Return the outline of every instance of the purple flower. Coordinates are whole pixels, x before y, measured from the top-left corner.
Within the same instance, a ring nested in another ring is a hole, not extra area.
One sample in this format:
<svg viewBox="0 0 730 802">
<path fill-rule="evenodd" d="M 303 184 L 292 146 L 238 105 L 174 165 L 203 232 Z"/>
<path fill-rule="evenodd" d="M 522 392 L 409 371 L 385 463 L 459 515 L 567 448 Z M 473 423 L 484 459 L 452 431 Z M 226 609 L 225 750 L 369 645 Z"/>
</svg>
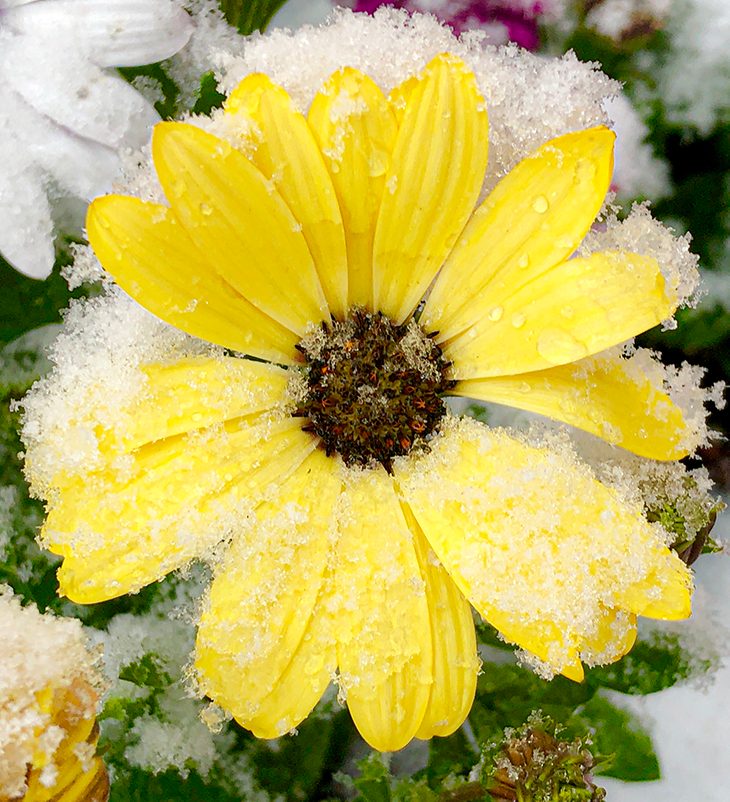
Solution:
<svg viewBox="0 0 730 802">
<path fill-rule="evenodd" d="M 538 18 L 544 13 L 546 3 L 539 0 L 352 0 L 349 4 L 356 11 L 371 13 L 383 6 L 391 6 L 413 12 L 429 12 L 451 26 L 457 34 L 469 28 L 489 28 L 495 39 L 510 40 L 527 49 L 534 50 L 539 46 Z"/>
</svg>

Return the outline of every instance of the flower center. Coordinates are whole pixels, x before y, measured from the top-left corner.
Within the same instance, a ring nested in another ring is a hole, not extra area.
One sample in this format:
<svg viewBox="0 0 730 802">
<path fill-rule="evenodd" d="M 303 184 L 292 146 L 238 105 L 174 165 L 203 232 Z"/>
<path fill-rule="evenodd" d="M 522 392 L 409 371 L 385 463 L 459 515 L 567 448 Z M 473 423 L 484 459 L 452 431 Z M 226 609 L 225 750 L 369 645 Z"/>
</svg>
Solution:
<svg viewBox="0 0 730 802">
<path fill-rule="evenodd" d="M 310 421 L 304 430 L 317 434 L 327 454 L 339 453 L 347 465 L 366 467 L 378 462 L 390 472 L 393 458 L 407 454 L 415 447 L 427 448 L 427 440 L 447 410 L 442 396 L 456 384 L 445 376 L 449 365 L 438 346 L 420 327 L 415 320 L 399 326 L 381 313 L 372 313 L 355 306 L 344 321 L 334 320 L 306 336 L 297 346 L 306 359 L 306 387 L 294 415 L 307 417 Z"/>
</svg>

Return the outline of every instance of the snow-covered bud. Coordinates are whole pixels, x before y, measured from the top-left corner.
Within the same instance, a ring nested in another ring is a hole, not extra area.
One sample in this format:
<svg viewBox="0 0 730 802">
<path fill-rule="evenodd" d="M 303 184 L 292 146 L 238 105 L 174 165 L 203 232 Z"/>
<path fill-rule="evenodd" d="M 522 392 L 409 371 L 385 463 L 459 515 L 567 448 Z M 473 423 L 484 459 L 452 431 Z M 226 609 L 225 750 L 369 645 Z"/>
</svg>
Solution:
<svg viewBox="0 0 730 802">
<path fill-rule="evenodd" d="M 591 773 L 597 763 L 591 752 L 587 741 L 579 738 L 569 741 L 560 739 L 560 728 L 548 718 L 534 712 L 523 726 L 515 730 L 506 729 L 504 741 L 497 747 L 496 754 L 492 753 L 485 767 L 483 783 L 492 799 L 528 802 L 601 802 L 605 799 L 605 791 L 593 783 Z"/>
</svg>

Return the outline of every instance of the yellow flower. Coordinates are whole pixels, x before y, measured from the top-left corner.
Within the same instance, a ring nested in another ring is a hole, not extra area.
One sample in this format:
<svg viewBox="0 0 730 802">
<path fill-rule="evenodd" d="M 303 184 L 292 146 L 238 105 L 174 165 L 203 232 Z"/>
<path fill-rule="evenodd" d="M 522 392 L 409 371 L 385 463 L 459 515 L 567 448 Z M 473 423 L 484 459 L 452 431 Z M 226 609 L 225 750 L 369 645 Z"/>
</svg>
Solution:
<svg viewBox="0 0 730 802">
<path fill-rule="evenodd" d="M 85 475 L 60 465 L 45 491 L 50 505 L 43 540 L 65 559 L 58 576 L 63 594 L 87 604 L 136 590 L 226 542 L 199 624 L 194 664 L 200 689 L 259 737 L 271 738 L 290 730 L 309 714 L 335 673 L 356 725 L 367 742 L 382 750 L 397 750 L 415 736 L 449 735 L 462 723 L 472 703 L 478 667 L 471 607 L 549 670 L 582 680 L 583 664 L 612 662 L 632 648 L 637 615 L 671 619 L 689 616 L 691 574 L 665 544 L 664 535 L 566 448 L 538 446 L 502 431 L 447 415 L 443 396 L 462 395 L 535 411 L 591 432 L 645 457 L 666 461 L 684 456 L 689 433 L 681 412 L 656 380 L 610 348 L 670 317 L 679 303 L 677 284 L 650 255 L 613 251 L 574 256 L 604 202 L 612 171 L 613 133 L 601 126 L 554 138 L 518 165 L 479 203 L 487 161 L 488 119 L 474 75 L 460 59 L 446 53 L 386 97 L 372 79 L 351 67 L 338 70 L 321 88 L 304 117 L 283 89 L 261 74 L 248 75 L 228 98 L 217 137 L 193 124 L 162 122 L 154 131 L 151 154 L 168 205 L 115 195 L 95 200 L 87 219 L 88 238 L 103 266 L 134 299 L 167 323 L 226 350 L 144 365 L 141 391 L 118 427 L 97 426 L 96 468 Z"/>
<path fill-rule="evenodd" d="M 79 622 L 40 615 L 34 607 L 23 608 L 11 595 L 0 593 L 0 631 L 3 645 L 0 660 L 0 802 L 104 802 L 108 799 L 109 783 L 104 763 L 95 753 L 99 733 L 96 717 L 99 680 L 92 666 L 93 656 L 86 650 Z"/>
</svg>

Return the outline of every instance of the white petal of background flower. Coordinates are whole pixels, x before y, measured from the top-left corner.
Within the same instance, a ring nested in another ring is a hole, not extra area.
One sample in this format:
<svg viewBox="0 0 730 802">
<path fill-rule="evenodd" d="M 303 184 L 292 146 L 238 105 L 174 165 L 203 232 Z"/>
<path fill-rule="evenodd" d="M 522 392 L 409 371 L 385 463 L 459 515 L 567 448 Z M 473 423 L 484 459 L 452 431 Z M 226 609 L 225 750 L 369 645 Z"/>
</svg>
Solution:
<svg viewBox="0 0 730 802">
<path fill-rule="evenodd" d="M 151 126 L 160 119 L 152 105 L 128 83 L 119 77 L 104 71 L 90 62 L 69 43 L 69 49 L 54 48 L 51 37 L 50 36 L 18 37 L 11 41 L 0 57 L 0 74 L 34 109 L 74 133 L 116 148 L 123 146 L 134 147 L 142 145 L 147 139 Z"/>
<path fill-rule="evenodd" d="M 45 0 L 26 4 L 9 11 L 2 22 L 16 32 L 32 35 L 46 35 L 67 37 L 96 64 L 103 67 L 118 67 L 148 64 L 164 59 L 185 45 L 191 33 L 191 20 L 180 5 L 170 2 L 156 2 L 152 0 Z"/>
<path fill-rule="evenodd" d="M 34 277 L 43 277 L 50 272 L 54 256 L 52 218 L 41 171 L 31 165 L 19 169 L 11 158 L 7 158 L 8 151 L 0 143 L 0 159 L 5 167 L 0 173 L 0 251 L 9 263 L 27 275 Z"/>
<path fill-rule="evenodd" d="M 16 0 L 0 0 L 0 156 L 0 253 L 19 271 L 35 278 L 47 277 L 53 266 L 53 202 L 69 196 L 86 200 L 109 189 L 119 164 L 117 149 L 125 147 L 135 148 L 147 141 L 151 127 L 159 118 L 152 105 L 124 80 L 101 67 L 142 65 L 171 56 L 187 42 L 193 26 L 180 0 L 35 0 L 27 3 Z"/>
</svg>

